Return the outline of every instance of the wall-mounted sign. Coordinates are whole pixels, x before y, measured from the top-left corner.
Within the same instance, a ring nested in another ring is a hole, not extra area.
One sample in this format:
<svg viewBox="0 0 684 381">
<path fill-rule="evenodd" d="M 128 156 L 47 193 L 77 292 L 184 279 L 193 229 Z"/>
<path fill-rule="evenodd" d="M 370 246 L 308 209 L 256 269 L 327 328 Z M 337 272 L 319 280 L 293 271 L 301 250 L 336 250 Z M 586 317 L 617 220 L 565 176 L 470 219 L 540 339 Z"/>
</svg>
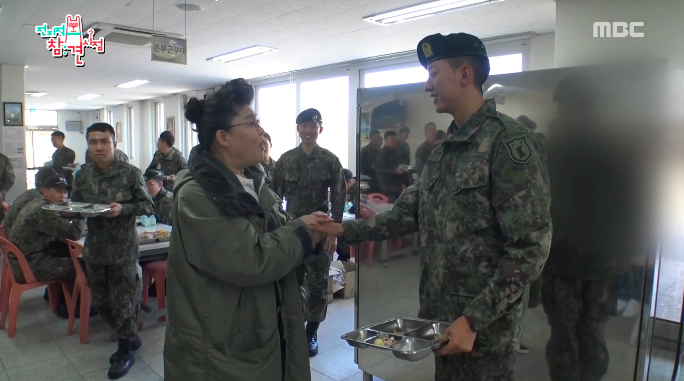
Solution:
<svg viewBox="0 0 684 381">
<path fill-rule="evenodd" d="M 151 60 L 156 61 L 180 64 L 187 65 L 187 41 L 183 39 L 170 38 L 162 36 L 152 36 L 151 53 Z"/>
</svg>

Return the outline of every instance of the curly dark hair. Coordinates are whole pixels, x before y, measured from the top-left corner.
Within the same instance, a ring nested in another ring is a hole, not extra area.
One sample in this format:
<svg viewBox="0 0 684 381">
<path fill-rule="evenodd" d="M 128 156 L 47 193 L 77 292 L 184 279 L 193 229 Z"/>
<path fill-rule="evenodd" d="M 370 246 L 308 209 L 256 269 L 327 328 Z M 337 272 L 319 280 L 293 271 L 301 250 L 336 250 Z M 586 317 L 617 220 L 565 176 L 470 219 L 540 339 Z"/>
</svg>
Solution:
<svg viewBox="0 0 684 381">
<path fill-rule="evenodd" d="M 255 94 L 254 89 L 245 79 L 239 78 L 230 81 L 225 84 L 216 92 L 210 95 L 206 99 L 201 100 L 194 97 L 190 99 L 185 107 L 185 118 L 196 125 L 194 131 L 198 133 L 198 138 L 199 144 L 208 150 L 212 147 L 215 137 L 217 131 L 226 129 L 242 107 L 250 105 L 254 99 Z"/>
</svg>

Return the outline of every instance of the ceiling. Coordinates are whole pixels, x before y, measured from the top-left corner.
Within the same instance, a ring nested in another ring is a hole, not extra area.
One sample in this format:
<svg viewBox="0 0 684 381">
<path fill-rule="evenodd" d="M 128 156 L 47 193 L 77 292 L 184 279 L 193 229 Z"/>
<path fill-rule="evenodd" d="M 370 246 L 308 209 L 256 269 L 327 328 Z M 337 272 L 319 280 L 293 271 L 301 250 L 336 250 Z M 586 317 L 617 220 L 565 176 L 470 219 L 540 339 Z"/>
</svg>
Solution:
<svg viewBox="0 0 684 381">
<path fill-rule="evenodd" d="M 466 9 L 387 27 L 379 26 L 363 21 L 363 17 L 415 4 L 422 0 L 0 0 L 0 63 L 25 65 L 25 91 L 43 91 L 49 93 L 41 98 L 27 97 L 27 107 L 42 109 L 56 103 L 68 103 L 64 109 L 83 110 L 152 98 L 189 90 L 201 90 L 237 77 L 252 78 L 368 57 L 413 50 L 420 39 L 429 34 L 463 31 L 487 38 L 527 32 L 545 33 L 555 30 L 555 2 L 551 0 L 510 0 Z M 35 26 L 45 23 L 50 27 L 63 23 L 67 14 L 81 14 L 84 29 L 97 22 L 151 29 L 154 3 L 154 29 L 188 36 L 188 66 L 150 61 L 150 47 L 135 47 L 107 44 L 105 54 L 97 54 L 91 49 L 86 50 L 84 67 L 75 67 L 73 56 L 55 59 L 46 48 L 45 42 L 35 31 Z M 208 58 L 247 47 L 261 45 L 278 48 L 277 52 L 224 64 L 208 62 Z M 184 1 L 201 6 L 203 11 L 185 14 L 174 6 Z M 113 86 L 136 79 L 150 80 L 148 84 L 133 89 L 120 89 Z M 89 92 L 103 95 L 89 101 L 74 99 Z"/>
</svg>

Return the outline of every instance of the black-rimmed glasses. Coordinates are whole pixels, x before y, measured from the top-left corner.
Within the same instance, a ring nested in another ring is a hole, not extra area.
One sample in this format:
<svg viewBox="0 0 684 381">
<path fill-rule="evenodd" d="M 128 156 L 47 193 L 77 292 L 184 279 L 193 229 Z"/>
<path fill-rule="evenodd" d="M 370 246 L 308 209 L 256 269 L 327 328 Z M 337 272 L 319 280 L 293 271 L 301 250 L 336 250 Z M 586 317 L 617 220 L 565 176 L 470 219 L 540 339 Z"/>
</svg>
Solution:
<svg viewBox="0 0 684 381">
<path fill-rule="evenodd" d="M 230 128 L 245 125 L 251 125 L 254 129 L 256 132 L 260 127 L 260 119 L 256 117 L 255 117 L 254 121 L 241 123 L 233 125 L 227 127 L 227 129 Z"/>
</svg>

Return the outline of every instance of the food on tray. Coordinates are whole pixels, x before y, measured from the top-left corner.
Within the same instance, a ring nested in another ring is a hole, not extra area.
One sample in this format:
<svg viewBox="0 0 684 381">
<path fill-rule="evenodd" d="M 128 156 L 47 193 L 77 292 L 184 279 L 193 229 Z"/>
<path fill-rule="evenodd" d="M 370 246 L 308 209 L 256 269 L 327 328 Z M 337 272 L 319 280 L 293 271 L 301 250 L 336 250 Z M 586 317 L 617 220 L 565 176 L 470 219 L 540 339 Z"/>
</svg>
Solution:
<svg viewBox="0 0 684 381">
<path fill-rule="evenodd" d="M 168 238 L 170 235 L 169 231 L 159 230 L 158 231 L 150 232 L 145 232 L 138 234 L 138 238 L 142 240 L 147 240 L 164 238 Z"/>
<path fill-rule="evenodd" d="M 394 328 L 392 331 L 393 334 L 400 335 L 404 333 L 402 329 L 397 327 L 398 328 Z"/>
<path fill-rule="evenodd" d="M 391 337 L 382 335 L 384 336 L 378 336 L 374 341 L 374 345 L 379 346 L 383 346 L 388 347 L 396 343 L 395 339 Z"/>
<path fill-rule="evenodd" d="M 157 238 L 165 238 L 170 236 L 170 233 L 167 231 L 161 230 L 159 230 L 156 232 Z"/>
</svg>

